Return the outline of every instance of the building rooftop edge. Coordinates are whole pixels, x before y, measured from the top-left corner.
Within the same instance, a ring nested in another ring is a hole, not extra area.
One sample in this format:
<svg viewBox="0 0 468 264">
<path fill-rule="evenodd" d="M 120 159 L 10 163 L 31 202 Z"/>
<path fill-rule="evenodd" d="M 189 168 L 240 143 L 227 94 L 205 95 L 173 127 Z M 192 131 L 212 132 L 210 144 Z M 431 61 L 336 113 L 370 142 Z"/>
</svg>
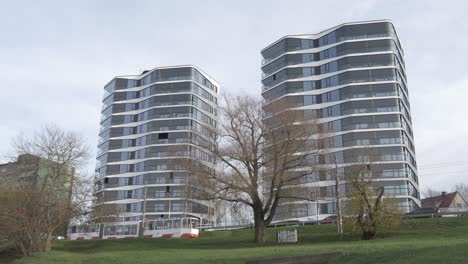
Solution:
<svg viewBox="0 0 468 264">
<path fill-rule="evenodd" d="M 219 88 L 220 84 L 220 83 L 215 80 L 214 78 L 207 74 L 207 73 L 197 66 L 193 64 L 187 64 L 183 65 L 163 66 L 159 66 L 147 71 L 143 74 L 135 75 L 119 75 L 115 76 L 107 82 L 104 86 L 104 87 L 108 85 L 110 83 L 117 78 L 138 79 L 142 79 L 156 70 L 164 69 L 168 69 L 181 68 L 188 67 L 195 68 L 212 82 L 216 84 Z"/>
<path fill-rule="evenodd" d="M 330 28 L 321 31 L 317 33 L 305 34 L 297 34 L 287 35 L 282 37 L 278 39 L 261 50 L 261 53 L 283 40 L 288 38 L 292 38 L 297 37 L 297 38 L 304 37 L 309 37 L 314 36 L 316 37 L 324 35 L 327 33 L 337 29 L 344 26 L 351 25 L 364 24 L 379 23 L 386 22 L 391 23 L 394 27 L 393 21 L 389 19 L 379 19 L 377 20 L 358 21 L 354 22 L 345 22 Z"/>
</svg>

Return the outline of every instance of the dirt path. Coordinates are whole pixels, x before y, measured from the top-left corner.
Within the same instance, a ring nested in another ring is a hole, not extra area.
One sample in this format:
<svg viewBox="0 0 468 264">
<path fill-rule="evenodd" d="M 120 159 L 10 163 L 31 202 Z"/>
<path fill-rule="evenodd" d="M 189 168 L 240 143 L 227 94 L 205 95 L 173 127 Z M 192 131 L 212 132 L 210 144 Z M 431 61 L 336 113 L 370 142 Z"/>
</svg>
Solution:
<svg viewBox="0 0 468 264">
<path fill-rule="evenodd" d="M 332 256 L 336 254 L 332 253 L 331 253 L 329 254 L 314 255 L 308 256 L 300 256 L 284 257 L 268 259 L 256 260 L 246 262 L 246 264 L 326 264 L 328 259 Z"/>
</svg>

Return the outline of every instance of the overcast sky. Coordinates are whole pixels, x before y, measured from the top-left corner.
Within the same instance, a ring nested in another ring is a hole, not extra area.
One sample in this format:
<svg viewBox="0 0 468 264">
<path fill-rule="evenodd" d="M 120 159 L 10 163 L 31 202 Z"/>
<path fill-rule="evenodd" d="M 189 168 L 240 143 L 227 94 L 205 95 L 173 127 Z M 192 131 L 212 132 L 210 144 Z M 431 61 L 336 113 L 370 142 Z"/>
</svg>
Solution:
<svg viewBox="0 0 468 264">
<path fill-rule="evenodd" d="M 421 187 L 433 186 L 438 189 L 448 189 L 456 182 L 468 182 L 468 68 L 468 1 L 371 1 L 359 0 L 351 1 L 317 0 L 297 1 L 175 1 L 8 1 L 0 0 L 0 78 L 1 82 L 0 135 L 0 153 L 9 150 L 10 138 L 21 132 L 27 134 L 44 124 L 55 123 L 65 128 L 84 133 L 95 154 L 98 134 L 103 87 L 113 76 L 133 74 L 159 66 L 195 64 L 221 83 L 223 89 L 233 93 L 260 94 L 261 61 L 260 50 L 284 35 L 314 33 L 347 22 L 388 18 L 393 20 L 402 42 L 405 53 Z"/>
</svg>

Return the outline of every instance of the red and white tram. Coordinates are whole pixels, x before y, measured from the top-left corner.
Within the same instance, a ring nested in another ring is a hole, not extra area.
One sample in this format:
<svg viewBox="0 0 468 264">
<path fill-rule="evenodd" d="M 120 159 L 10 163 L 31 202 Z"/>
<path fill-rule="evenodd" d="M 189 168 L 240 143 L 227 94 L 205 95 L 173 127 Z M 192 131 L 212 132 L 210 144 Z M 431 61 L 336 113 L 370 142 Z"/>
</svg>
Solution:
<svg viewBox="0 0 468 264">
<path fill-rule="evenodd" d="M 141 224 L 141 221 L 135 221 L 131 222 L 104 223 L 100 229 L 100 225 L 73 225 L 68 228 L 68 240 L 74 240 L 105 239 L 126 239 L 139 237 Z M 167 238 L 197 238 L 199 235 L 199 219 L 195 218 L 175 218 L 173 219 L 149 220 L 145 222 L 145 228 L 143 234 L 143 238 L 156 238 L 160 237 Z"/>
</svg>

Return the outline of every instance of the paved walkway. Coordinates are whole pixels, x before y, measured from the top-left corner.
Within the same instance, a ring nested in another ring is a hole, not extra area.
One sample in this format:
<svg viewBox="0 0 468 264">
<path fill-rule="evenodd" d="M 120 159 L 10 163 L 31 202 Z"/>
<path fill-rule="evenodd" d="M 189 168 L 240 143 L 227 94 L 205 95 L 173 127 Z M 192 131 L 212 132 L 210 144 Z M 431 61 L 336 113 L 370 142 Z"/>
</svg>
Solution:
<svg viewBox="0 0 468 264">
<path fill-rule="evenodd" d="M 331 256 L 335 255 L 333 254 L 322 254 L 322 255 L 300 256 L 285 257 L 259 260 L 249 261 L 245 264 L 323 264 L 327 263 L 327 259 Z"/>
</svg>

